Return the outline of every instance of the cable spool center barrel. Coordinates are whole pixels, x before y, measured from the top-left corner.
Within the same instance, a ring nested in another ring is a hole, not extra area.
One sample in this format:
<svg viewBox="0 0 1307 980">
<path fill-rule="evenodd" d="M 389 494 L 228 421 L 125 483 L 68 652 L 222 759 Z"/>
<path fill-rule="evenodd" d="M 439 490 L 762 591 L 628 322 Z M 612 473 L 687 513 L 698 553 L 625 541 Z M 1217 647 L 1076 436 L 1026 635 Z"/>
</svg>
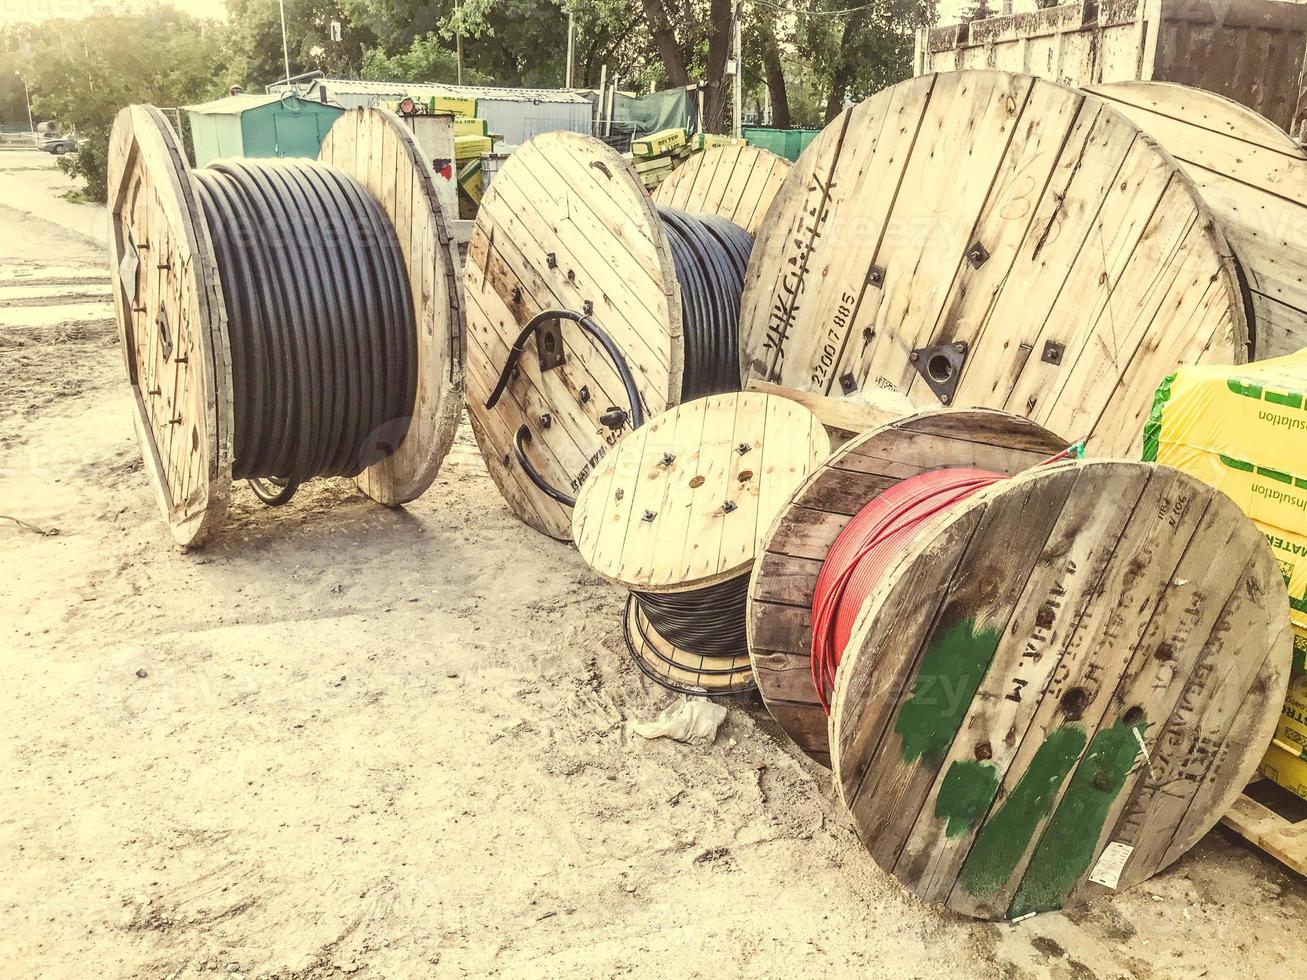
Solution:
<svg viewBox="0 0 1307 980">
<path fill-rule="evenodd" d="M 663 686 L 686 693 L 728 694 L 752 687 L 744 625 L 745 591 L 759 540 L 788 495 L 829 453 L 829 440 L 821 423 L 804 407 L 785 398 L 754 393 L 726 393 L 688 402 L 659 416 L 623 439 L 584 486 L 574 509 L 574 536 L 580 555 L 599 575 L 633 593 L 626 616 L 627 646 L 640 669 Z"/>
<path fill-rule="evenodd" d="M 222 282 L 232 356 L 234 434 L 233 477 L 247 478 L 265 503 L 286 503 L 300 483 L 317 476 L 355 476 L 393 451 L 406 434 L 416 395 L 417 346 L 410 289 L 394 229 L 360 183 L 336 167 L 296 160 L 274 161 L 223 160 L 195 172 Z"/>
</svg>

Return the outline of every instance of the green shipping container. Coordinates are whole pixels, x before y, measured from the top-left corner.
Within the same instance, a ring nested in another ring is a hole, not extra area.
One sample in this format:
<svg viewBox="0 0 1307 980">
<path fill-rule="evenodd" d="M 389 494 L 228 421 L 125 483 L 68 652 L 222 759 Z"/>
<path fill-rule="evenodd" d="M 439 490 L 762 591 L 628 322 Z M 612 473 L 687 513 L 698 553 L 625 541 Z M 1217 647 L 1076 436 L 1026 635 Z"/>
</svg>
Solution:
<svg viewBox="0 0 1307 980">
<path fill-rule="evenodd" d="M 200 105 L 186 107 L 191 128 L 196 166 L 201 167 L 216 159 L 227 157 L 316 157 L 326 134 L 336 119 L 345 112 L 342 108 L 288 94 L 244 95 L 231 96 Z"/>
<path fill-rule="evenodd" d="M 780 129 L 761 127 L 743 127 L 741 134 L 750 144 L 770 151 L 792 162 L 796 161 L 802 152 L 820 133 L 821 129 Z"/>
</svg>

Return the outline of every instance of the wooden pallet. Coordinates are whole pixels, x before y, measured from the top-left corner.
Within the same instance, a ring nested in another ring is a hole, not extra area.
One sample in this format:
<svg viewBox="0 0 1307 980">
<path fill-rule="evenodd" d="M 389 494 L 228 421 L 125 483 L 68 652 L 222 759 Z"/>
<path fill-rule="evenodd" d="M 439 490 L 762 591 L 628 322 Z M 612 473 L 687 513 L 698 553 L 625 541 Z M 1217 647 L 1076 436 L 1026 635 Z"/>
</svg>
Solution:
<svg viewBox="0 0 1307 980">
<path fill-rule="evenodd" d="M 1264 776 L 1251 782 L 1221 822 L 1254 846 L 1299 874 L 1307 877 L 1307 803 L 1279 787 Z"/>
</svg>

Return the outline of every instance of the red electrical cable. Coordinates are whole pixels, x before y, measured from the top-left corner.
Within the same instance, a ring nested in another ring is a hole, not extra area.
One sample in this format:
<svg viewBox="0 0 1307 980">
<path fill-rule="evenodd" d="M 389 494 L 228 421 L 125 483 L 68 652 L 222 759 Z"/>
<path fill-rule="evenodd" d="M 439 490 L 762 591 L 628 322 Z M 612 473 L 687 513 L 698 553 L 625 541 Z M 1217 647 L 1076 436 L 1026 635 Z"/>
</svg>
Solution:
<svg viewBox="0 0 1307 980">
<path fill-rule="evenodd" d="M 878 582 L 932 518 L 985 488 L 1008 478 L 1002 474 L 971 468 L 960 467 L 922 472 L 891 487 L 864 506 L 837 536 L 823 563 L 815 585 L 812 607 L 811 671 L 816 694 L 827 715 L 837 667 L 863 604 Z M 1041 466 L 1079 454 L 1080 443 L 1042 462 Z"/>
</svg>

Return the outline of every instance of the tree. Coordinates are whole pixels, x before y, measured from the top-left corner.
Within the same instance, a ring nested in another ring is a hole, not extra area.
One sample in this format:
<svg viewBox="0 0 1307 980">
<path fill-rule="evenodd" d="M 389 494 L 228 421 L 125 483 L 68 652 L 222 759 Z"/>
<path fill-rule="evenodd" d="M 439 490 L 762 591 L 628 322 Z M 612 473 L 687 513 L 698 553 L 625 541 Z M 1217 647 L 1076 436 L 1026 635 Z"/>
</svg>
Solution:
<svg viewBox="0 0 1307 980">
<path fill-rule="evenodd" d="M 83 143 L 76 154 L 59 161 L 71 175 L 85 179 L 87 195 L 103 201 L 107 192 L 105 171 L 109 131 L 119 109 L 140 102 L 171 108 L 223 94 L 230 83 L 223 30 L 219 25 L 197 19 L 164 5 L 130 15 L 95 13 L 79 20 L 53 20 L 12 30 L 31 48 L 19 67 L 33 90 L 33 111 L 40 120 L 56 120 L 64 130 L 74 130 Z"/>
<path fill-rule="evenodd" d="M 932 23 L 935 17 L 936 0 L 813 0 L 805 16 L 799 17 L 798 50 L 812 65 L 814 72 L 825 80 L 827 93 L 824 120 L 829 123 L 840 113 L 848 100 L 857 101 L 910 76 L 915 31 Z"/>
<path fill-rule="evenodd" d="M 288 52 L 291 76 L 319 70 L 330 76 L 355 73 L 363 62 L 364 52 L 377 45 L 377 37 L 367 25 L 351 18 L 353 8 L 338 0 L 285 0 Z M 281 35 L 281 20 L 278 0 L 227 0 L 233 31 L 231 42 L 235 69 L 247 90 L 255 91 L 285 77 L 285 67 Z M 332 41 L 330 27 L 333 20 L 342 24 L 341 41 Z"/>
</svg>

